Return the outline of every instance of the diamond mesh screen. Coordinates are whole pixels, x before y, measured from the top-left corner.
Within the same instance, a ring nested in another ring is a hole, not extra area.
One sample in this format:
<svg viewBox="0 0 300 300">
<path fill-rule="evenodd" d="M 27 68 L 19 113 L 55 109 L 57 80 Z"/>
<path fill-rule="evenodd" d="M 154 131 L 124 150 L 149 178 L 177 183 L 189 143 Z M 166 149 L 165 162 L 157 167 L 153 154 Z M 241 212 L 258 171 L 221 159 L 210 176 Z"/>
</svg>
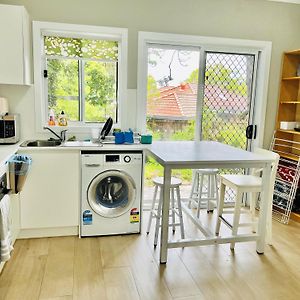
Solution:
<svg viewBox="0 0 300 300">
<path fill-rule="evenodd" d="M 248 126 L 250 109 L 253 72 L 254 56 L 250 55 L 215 53 L 207 53 L 205 76 L 205 83 L 203 109 L 202 136 L 204 140 L 216 140 L 226 144 L 241 148 L 246 149 L 247 145 L 247 140 L 245 136 L 246 127 Z"/>
<path fill-rule="evenodd" d="M 223 53 L 207 52 L 206 61 L 203 107 L 202 126 L 202 140 L 210 140 L 217 141 L 243 149 L 247 149 L 247 139 L 245 135 L 246 128 L 249 124 L 251 98 L 254 64 L 254 55 L 235 54 Z M 228 191 L 226 197 L 227 201 L 231 201 L 234 196 L 233 191 Z M 229 170 L 233 173 L 240 173 L 244 170 Z"/>
</svg>

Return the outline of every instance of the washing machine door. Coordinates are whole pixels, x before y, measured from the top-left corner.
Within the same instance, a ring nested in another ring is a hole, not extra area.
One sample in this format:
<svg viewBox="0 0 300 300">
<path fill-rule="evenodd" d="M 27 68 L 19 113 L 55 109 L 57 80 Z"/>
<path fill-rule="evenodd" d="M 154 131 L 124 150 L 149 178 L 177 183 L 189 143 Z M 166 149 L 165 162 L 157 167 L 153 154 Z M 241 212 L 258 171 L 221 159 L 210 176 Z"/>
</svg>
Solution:
<svg viewBox="0 0 300 300">
<path fill-rule="evenodd" d="M 108 170 L 94 177 L 89 186 L 87 192 L 87 196 L 89 204 L 95 213 L 101 216 L 111 218 L 117 217 L 127 212 L 132 206 L 136 196 L 136 187 L 134 182 L 131 176 L 126 173 L 122 171 L 116 170 Z"/>
</svg>

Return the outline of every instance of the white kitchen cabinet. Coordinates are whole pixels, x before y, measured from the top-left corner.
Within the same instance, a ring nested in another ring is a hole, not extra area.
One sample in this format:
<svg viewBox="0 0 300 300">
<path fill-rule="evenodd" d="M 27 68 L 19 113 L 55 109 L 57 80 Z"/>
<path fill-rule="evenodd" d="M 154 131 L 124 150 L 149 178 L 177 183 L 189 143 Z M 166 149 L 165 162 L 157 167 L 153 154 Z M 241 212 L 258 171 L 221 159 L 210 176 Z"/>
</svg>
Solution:
<svg viewBox="0 0 300 300">
<path fill-rule="evenodd" d="M 80 182 L 79 151 L 65 150 L 54 150 L 39 149 L 35 150 L 23 150 L 19 153 L 31 156 L 32 160 L 32 164 L 22 191 L 20 193 L 21 219 L 21 237 L 48 236 L 61 235 L 63 229 L 70 228 L 75 228 L 78 233 L 79 217 Z M 66 230 L 64 234 L 69 234 Z"/>
<path fill-rule="evenodd" d="M 29 17 L 26 10 L 23 6 L 9 5 L 4 5 L 0 4 L 0 39 L 1 43 L 0 52 L 0 84 L 8 84 L 27 85 L 31 84 L 30 57 L 30 42 Z"/>
<path fill-rule="evenodd" d="M 11 194 L 10 197 L 10 215 L 11 231 L 13 244 L 18 237 L 20 232 L 20 205 L 19 194 Z"/>
</svg>

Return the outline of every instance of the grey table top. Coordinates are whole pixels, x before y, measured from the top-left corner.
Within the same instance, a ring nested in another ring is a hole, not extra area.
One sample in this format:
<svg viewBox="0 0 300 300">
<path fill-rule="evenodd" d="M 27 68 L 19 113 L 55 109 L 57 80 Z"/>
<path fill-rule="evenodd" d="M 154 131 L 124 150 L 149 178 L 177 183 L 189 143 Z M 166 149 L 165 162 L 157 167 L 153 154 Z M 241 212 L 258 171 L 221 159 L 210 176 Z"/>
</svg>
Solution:
<svg viewBox="0 0 300 300">
<path fill-rule="evenodd" d="M 261 165 L 267 162 L 271 162 L 271 160 L 262 155 L 257 154 L 217 142 L 213 141 L 202 141 L 198 142 L 190 141 L 160 141 L 158 142 L 154 142 L 149 149 L 150 155 L 154 156 L 159 163 L 165 166 L 170 166 L 174 165 L 181 166 L 179 165 L 191 167 L 195 165 L 196 168 L 202 165 L 207 167 L 216 166 L 224 167 L 234 165 L 238 165 L 248 167 L 252 165 Z"/>
</svg>

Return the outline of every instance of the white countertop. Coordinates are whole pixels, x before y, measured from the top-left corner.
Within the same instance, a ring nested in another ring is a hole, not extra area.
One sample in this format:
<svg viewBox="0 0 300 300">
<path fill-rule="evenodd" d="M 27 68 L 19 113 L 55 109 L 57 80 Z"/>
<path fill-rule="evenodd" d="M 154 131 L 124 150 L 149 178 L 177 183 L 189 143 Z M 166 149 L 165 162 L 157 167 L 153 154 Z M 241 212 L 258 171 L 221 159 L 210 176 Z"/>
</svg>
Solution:
<svg viewBox="0 0 300 300">
<path fill-rule="evenodd" d="M 23 141 L 22 141 L 12 145 L 0 145 L 0 166 L 4 165 L 11 156 L 17 152 L 21 152 L 34 151 L 32 150 L 39 151 L 66 151 L 70 150 L 79 151 L 85 150 L 90 151 L 96 150 L 107 151 L 111 151 L 115 150 L 120 151 L 124 150 L 127 151 L 131 151 L 131 150 L 135 151 L 148 149 L 152 145 L 142 144 L 122 144 L 106 143 L 102 144 L 82 141 L 66 142 L 60 146 L 54 147 L 20 147 Z"/>
<path fill-rule="evenodd" d="M 114 142 L 108 143 L 98 144 L 100 143 L 94 143 L 90 141 L 89 142 L 81 141 L 76 141 L 72 142 L 70 141 L 66 141 L 62 146 L 62 148 L 69 148 L 67 149 L 73 148 L 83 150 L 112 150 L 141 150 L 149 148 L 149 145 L 137 143 L 131 144 L 115 144 Z"/>
<path fill-rule="evenodd" d="M 8 145 L 0 145 L 0 164 L 1 166 L 5 164 L 8 159 L 15 153 L 17 152 L 21 143 L 16 143 L 18 144 Z"/>
<path fill-rule="evenodd" d="M 96 143 L 89 141 L 67 141 L 60 146 L 52 147 L 19 147 L 19 151 L 21 152 L 30 150 L 43 151 L 48 150 L 55 151 L 78 150 L 83 151 L 81 150 L 94 151 L 103 151 L 118 150 L 116 151 L 125 150 L 127 151 L 134 150 L 132 151 L 148 149 L 150 145 L 137 143 L 131 144 L 116 144 L 112 142 L 110 143 L 104 143 L 102 144 Z"/>
</svg>

